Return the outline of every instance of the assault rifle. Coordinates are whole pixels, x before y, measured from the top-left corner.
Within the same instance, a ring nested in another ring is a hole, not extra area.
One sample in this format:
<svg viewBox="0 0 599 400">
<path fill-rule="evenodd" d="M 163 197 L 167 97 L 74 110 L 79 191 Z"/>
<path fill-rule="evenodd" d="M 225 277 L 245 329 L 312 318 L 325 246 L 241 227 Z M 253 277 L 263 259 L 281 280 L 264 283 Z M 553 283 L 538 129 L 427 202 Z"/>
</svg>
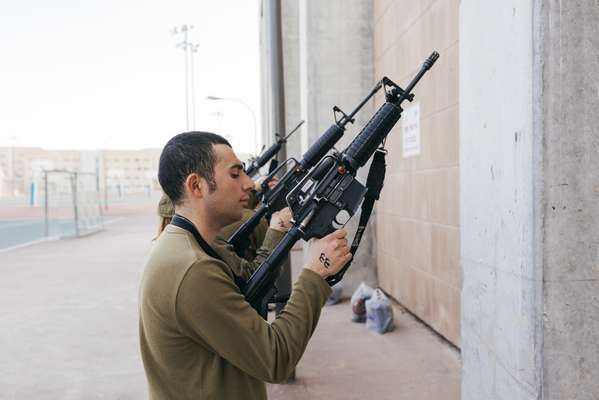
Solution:
<svg viewBox="0 0 599 400">
<path fill-rule="evenodd" d="M 251 177 L 256 174 L 259 170 L 264 165 L 279 152 L 283 144 L 286 143 L 288 138 L 294 133 L 298 130 L 305 121 L 301 120 L 299 124 L 288 134 L 282 138 L 277 132 L 275 135 L 278 140 L 265 151 L 262 151 L 260 155 L 250 160 L 251 161 L 244 172 Z M 268 172 L 270 173 L 275 168 L 273 168 Z"/>
<path fill-rule="evenodd" d="M 420 70 L 404 90 L 387 78 L 383 79 L 386 98 L 385 102 L 358 135 L 342 153 L 327 156 L 288 193 L 286 200 L 293 214 L 292 226 L 270 255 L 251 276 L 242 289 L 246 299 L 261 315 L 265 315 L 268 302 L 276 292 L 274 283 L 279 274 L 280 265 L 294 244 L 300 239 L 320 238 L 343 226 L 354 215 L 363 199 L 362 212 L 359 227 L 351 247 L 351 254 L 355 254 L 375 201 L 378 197 L 383 183 L 385 169 L 384 158 L 386 150 L 380 148 L 390 131 L 400 119 L 402 111 L 401 105 L 404 100 L 412 101 L 414 97 L 411 91 L 421 78 L 433 65 L 440 55 L 434 51 L 423 64 Z M 375 157 L 367 181 L 366 187 L 356 179 L 357 170 L 367 162 L 376 151 Z M 337 274 L 326 279 L 331 286 L 340 281 L 351 262 L 350 260 Z M 327 261 L 323 253 L 321 260 L 326 267 Z"/>
<path fill-rule="evenodd" d="M 228 240 L 238 255 L 243 256 L 249 244 L 249 237 L 262 218 L 287 206 L 285 199 L 287 195 L 306 175 L 333 147 L 344 134 L 346 124 L 354 122 L 354 116 L 383 85 L 381 80 L 359 105 L 348 115 L 336 106 L 332 108 L 335 121 L 316 142 L 310 146 L 299 162 L 294 158 L 289 158 L 268 175 L 262 185 L 262 203 L 256 210 L 253 216 L 238 228 Z M 287 171 L 273 188 L 269 190 L 267 185 L 269 180 L 283 169 L 287 167 Z"/>
</svg>

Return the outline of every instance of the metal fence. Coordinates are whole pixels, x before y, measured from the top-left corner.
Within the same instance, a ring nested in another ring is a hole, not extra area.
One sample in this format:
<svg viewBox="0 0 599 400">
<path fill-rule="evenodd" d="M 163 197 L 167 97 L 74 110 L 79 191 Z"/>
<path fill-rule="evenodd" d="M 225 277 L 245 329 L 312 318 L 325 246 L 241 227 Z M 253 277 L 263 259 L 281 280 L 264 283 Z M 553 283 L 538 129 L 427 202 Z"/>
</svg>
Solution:
<svg viewBox="0 0 599 400">
<path fill-rule="evenodd" d="M 101 199 L 101 194 L 98 183 L 98 178 L 97 174 L 63 170 L 43 170 L 43 189 L 44 221 L 45 236 L 63 238 L 80 236 L 95 232 L 103 229 L 103 219 Z"/>
</svg>

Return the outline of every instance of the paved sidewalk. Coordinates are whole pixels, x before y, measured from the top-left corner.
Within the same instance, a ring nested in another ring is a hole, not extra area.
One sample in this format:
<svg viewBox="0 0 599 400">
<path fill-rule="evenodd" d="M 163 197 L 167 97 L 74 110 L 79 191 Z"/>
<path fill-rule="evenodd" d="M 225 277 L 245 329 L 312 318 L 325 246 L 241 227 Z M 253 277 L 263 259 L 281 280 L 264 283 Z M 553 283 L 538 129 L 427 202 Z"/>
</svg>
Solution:
<svg viewBox="0 0 599 400">
<path fill-rule="evenodd" d="M 78 239 L 44 242 L 0 254 L 0 391 L 0 399 L 147 399 L 146 383 L 138 348 L 137 313 L 137 294 L 143 267 L 156 227 L 156 218 L 152 215 L 127 216 L 108 226 L 104 232 Z M 397 329 L 392 333 L 380 336 L 367 331 L 364 325 L 350 323 L 351 314 L 348 302 L 326 308 L 313 338 L 297 370 L 297 383 L 290 385 L 269 385 L 270 399 L 328 399 L 420 399 L 459 399 L 459 358 L 457 353 L 410 316 L 396 309 Z"/>
<path fill-rule="evenodd" d="M 274 400 L 434 400 L 460 400 L 460 362 L 458 352 L 447 344 L 398 306 L 393 310 L 397 328 L 389 333 L 381 335 L 368 331 L 365 325 L 351 322 L 351 308 L 348 300 L 340 304 L 325 307 L 318 325 L 305 353 L 296 370 L 296 383 L 289 385 L 268 385 L 269 399 Z"/>
<path fill-rule="evenodd" d="M 33 399 L 147 399 L 146 384 L 138 348 L 137 294 L 144 263 L 156 228 L 156 216 L 129 216 L 106 227 L 105 231 L 77 239 L 44 242 L 0 254 L 0 355 L 0 399 L 28 400 Z"/>
</svg>

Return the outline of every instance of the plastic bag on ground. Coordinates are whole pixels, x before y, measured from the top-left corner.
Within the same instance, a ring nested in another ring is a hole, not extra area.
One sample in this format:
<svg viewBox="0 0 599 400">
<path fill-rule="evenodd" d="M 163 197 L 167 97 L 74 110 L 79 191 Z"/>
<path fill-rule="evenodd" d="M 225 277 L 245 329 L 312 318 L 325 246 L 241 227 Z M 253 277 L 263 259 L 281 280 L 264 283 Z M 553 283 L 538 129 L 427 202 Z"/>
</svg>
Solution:
<svg viewBox="0 0 599 400">
<path fill-rule="evenodd" d="M 394 326 L 393 323 L 393 311 L 390 300 L 387 297 L 382 290 L 377 288 L 373 293 L 370 299 L 366 300 L 365 305 L 367 317 L 366 324 L 367 329 L 378 333 L 383 334 L 392 330 Z"/>
<path fill-rule="evenodd" d="M 354 292 L 351 298 L 352 318 L 352 322 L 362 323 L 366 321 L 366 312 L 365 301 L 371 297 L 373 293 L 373 289 L 369 286 L 362 282 Z"/>
</svg>

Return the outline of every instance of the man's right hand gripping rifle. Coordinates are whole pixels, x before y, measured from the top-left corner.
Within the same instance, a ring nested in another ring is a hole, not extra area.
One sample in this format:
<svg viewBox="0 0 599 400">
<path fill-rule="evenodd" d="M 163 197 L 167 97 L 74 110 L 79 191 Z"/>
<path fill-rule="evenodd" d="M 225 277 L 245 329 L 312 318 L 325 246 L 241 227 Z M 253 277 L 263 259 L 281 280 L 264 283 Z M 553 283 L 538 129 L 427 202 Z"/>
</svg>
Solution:
<svg viewBox="0 0 599 400">
<path fill-rule="evenodd" d="M 304 267 L 314 272 L 319 275 L 324 279 L 337 274 L 341 269 L 345 265 L 351 260 L 352 256 L 348 243 L 346 229 L 339 229 L 320 239 L 314 239 L 310 241 L 308 260 Z M 270 228 L 283 232 L 287 232 L 291 226 L 292 213 L 290 209 L 287 207 L 279 211 L 273 213 L 270 223 Z"/>
<path fill-rule="evenodd" d="M 312 271 L 324 279 L 328 279 L 340 273 L 341 269 L 351 260 L 352 256 L 348 243 L 346 229 L 339 229 L 319 239 L 312 239 L 309 243 L 309 254 L 304 268 Z M 292 225 L 292 212 L 288 206 L 279 211 L 273 212 L 269 225 L 271 229 L 281 232 L 288 232 Z M 271 288 L 265 288 L 268 297 L 261 297 L 255 300 L 245 297 L 259 313 L 264 318 L 266 318 L 267 308 L 267 303 L 276 291 L 275 287 Z M 238 283 L 242 291 L 246 288 L 240 280 Z M 276 271 L 274 269 L 270 269 L 271 273 Z"/>
<path fill-rule="evenodd" d="M 339 272 L 343 266 L 347 264 L 352 258 L 348 244 L 347 237 L 347 232 L 343 229 L 339 229 L 321 239 L 313 239 L 310 243 L 308 262 L 305 267 L 320 275 L 324 279 L 333 276 Z"/>
</svg>

